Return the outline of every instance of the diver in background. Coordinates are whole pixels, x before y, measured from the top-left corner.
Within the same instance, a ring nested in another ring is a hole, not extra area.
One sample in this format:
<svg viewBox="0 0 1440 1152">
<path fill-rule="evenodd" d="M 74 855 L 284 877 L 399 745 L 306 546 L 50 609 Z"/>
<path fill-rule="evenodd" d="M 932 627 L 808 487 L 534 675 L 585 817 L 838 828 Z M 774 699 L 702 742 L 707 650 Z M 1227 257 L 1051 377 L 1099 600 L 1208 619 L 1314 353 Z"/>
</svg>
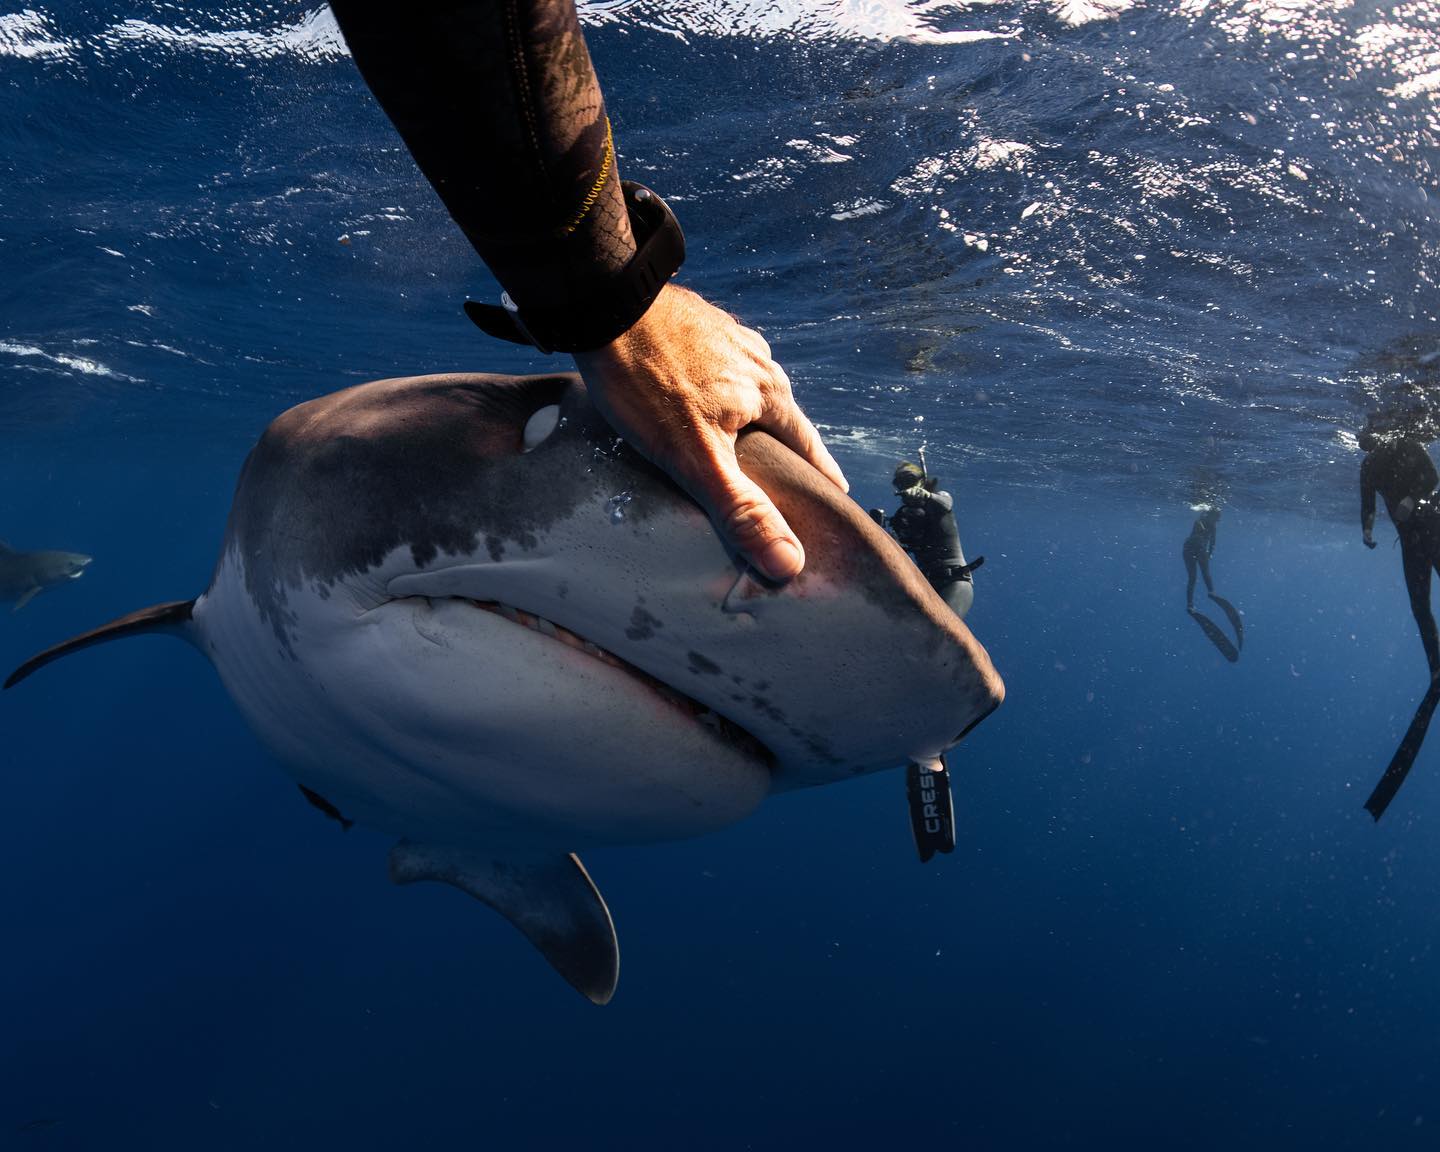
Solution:
<svg viewBox="0 0 1440 1152">
<path fill-rule="evenodd" d="M 968 565 L 962 551 L 950 493 L 940 490 L 937 478 L 927 477 L 922 467 L 905 460 L 896 469 L 891 483 L 903 503 L 893 516 L 887 519 L 881 509 L 871 509 L 871 516 L 883 528 L 887 528 L 913 558 L 918 568 L 958 617 L 962 620 L 974 602 L 972 571 L 985 562 L 983 557 Z M 951 853 L 956 844 L 952 793 L 944 756 L 926 764 L 911 763 L 907 768 L 906 787 L 912 831 L 920 861 L 926 863 L 937 853 Z"/>
<path fill-rule="evenodd" d="M 1358 436 L 1359 447 L 1366 453 L 1360 469 L 1362 536 L 1366 548 L 1374 549 L 1375 493 L 1381 495 L 1400 542 L 1405 583 L 1412 611 L 1422 640 L 1432 684 L 1440 680 L 1440 635 L 1431 608 L 1431 570 L 1440 570 L 1440 508 L 1436 507 L 1434 492 L 1440 480 L 1435 465 L 1418 436 L 1401 432 L 1382 434 L 1368 428 Z"/>
<path fill-rule="evenodd" d="M 1375 494 L 1381 494 L 1398 536 L 1407 591 L 1429 667 L 1429 684 L 1405 735 L 1380 781 L 1364 805 L 1378 822 L 1405 779 L 1419 753 L 1440 697 L 1440 638 L 1430 606 L 1431 569 L 1440 570 L 1440 509 L 1436 505 L 1437 471 L 1423 443 L 1434 437 L 1435 429 L 1426 422 L 1405 431 L 1379 432 L 1372 424 L 1356 438 L 1366 454 L 1360 468 L 1362 536 L 1366 548 L 1374 549 Z"/>
<path fill-rule="evenodd" d="M 984 563 L 983 555 L 970 565 L 965 560 L 953 511 L 954 502 L 950 494 L 940 489 L 938 478 L 928 477 L 920 466 L 904 460 L 894 471 L 893 486 L 902 503 L 894 515 L 887 519 L 880 510 L 873 510 L 872 515 L 881 526 L 889 529 L 897 540 L 912 556 L 917 566 L 958 617 L 964 618 L 974 601 L 973 571 Z"/>
<path fill-rule="evenodd" d="M 1203 578 L 1207 593 L 1213 595 L 1214 589 L 1209 563 L 1215 547 L 1220 509 L 1212 506 L 1202 509 L 1181 549 L 1187 575 L 1186 602 L 1188 611 L 1193 611 L 1197 569 Z"/>
<path fill-rule="evenodd" d="M 1203 505 L 1182 548 L 1182 557 L 1187 572 L 1186 611 L 1225 658 L 1233 663 L 1237 662 L 1244 642 L 1243 620 L 1238 610 L 1226 599 L 1216 594 L 1210 570 L 1210 562 L 1216 543 L 1220 508 L 1214 505 Z M 1209 599 L 1223 610 L 1235 633 L 1235 642 L 1231 640 L 1216 623 L 1193 606 L 1197 572 L 1203 578 Z"/>
</svg>

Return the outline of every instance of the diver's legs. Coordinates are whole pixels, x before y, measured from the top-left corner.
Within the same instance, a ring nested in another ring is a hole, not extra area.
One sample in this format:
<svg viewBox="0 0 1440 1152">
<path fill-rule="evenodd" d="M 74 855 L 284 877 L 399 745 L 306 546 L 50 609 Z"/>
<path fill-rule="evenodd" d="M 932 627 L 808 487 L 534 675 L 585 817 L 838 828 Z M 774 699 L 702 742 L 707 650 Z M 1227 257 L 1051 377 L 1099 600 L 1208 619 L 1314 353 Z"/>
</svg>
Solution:
<svg viewBox="0 0 1440 1152">
<path fill-rule="evenodd" d="M 1200 573 L 1204 581 L 1206 587 L 1207 593 L 1214 594 L 1214 587 L 1210 571 L 1209 557 L 1203 553 L 1199 553 L 1197 557 L 1199 565 Z"/>
<path fill-rule="evenodd" d="M 1187 574 L 1186 602 L 1187 610 L 1193 610 L 1193 599 L 1196 580 L 1197 565 L 1195 554 L 1187 543 L 1182 552 Z"/>
<path fill-rule="evenodd" d="M 963 620 L 973 604 L 974 596 L 974 588 L 972 580 L 954 580 L 948 584 L 939 586 L 937 590 L 956 615 Z"/>
<path fill-rule="evenodd" d="M 1413 615 L 1420 633 L 1432 681 L 1440 675 L 1440 634 L 1431 610 L 1431 574 L 1436 562 L 1432 552 L 1424 547 L 1424 538 L 1414 529 L 1402 530 L 1400 535 L 1404 575 Z"/>
</svg>

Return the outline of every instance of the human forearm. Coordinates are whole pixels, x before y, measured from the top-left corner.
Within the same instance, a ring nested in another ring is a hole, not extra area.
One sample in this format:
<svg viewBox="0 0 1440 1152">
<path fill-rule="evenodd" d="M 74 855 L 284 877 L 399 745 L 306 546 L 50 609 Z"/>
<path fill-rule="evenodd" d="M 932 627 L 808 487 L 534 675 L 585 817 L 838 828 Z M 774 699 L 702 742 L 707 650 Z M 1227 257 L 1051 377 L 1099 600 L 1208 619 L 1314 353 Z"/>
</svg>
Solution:
<svg viewBox="0 0 1440 1152">
<path fill-rule="evenodd" d="M 477 303 L 466 310 L 489 333 L 533 340 L 549 349 L 573 352 L 591 397 L 616 430 L 702 504 L 725 539 L 771 579 L 788 579 L 803 567 L 803 547 L 767 495 L 739 469 L 735 437 L 749 425 L 768 431 L 843 488 L 843 475 L 794 399 L 788 378 L 761 335 L 669 280 L 684 249 L 671 218 L 656 224 L 653 198 L 636 191 L 631 206 L 647 240 L 637 255 L 598 84 L 570 0 L 426 0 L 397 17 L 391 6 L 359 0 L 336 0 L 332 5 L 359 69 L 446 206 L 519 308 L 516 316 Z"/>
</svg>

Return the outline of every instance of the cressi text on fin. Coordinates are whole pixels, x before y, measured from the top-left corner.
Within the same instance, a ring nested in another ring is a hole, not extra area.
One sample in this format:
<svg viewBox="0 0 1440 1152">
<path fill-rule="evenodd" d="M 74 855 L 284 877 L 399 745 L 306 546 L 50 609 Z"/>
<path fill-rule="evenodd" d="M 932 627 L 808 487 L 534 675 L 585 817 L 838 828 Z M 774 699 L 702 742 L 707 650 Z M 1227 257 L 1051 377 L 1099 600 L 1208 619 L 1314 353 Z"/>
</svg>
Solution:
<svg viewBox="0 0 1440 1152">
<path fill-rule="evenodd" d="M 941 759 L 925 765 L 911 762 L 906 771 L 906 788 L 911 827 L 918 855 L 922 863 L 928 862 L 935 854 L 952 852 L 956 844 L 952 795 L 949 776 Z"/>
</svg>

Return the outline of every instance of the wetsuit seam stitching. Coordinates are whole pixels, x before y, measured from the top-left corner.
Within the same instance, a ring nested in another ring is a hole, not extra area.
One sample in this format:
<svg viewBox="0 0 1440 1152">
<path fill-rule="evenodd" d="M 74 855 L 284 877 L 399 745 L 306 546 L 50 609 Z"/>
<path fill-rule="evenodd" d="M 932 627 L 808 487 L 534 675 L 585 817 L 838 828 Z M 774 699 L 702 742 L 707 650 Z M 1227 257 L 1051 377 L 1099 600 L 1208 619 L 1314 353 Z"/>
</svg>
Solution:
<svg viewBox="0 0 1440 1152">
<path fill-rule="evenodd" d="M 598 199 L 606 184 L 611 173 L 614 155 L 612 127 L 607 114 L 605 118 L 605 138 L 602 153 L 601 169 L 595 181 L 583 199 L 579 209 L 569 222 L 557 229 L 557 236 L 566 237 L 574 233 Z"/>
<path fill-rule="evenodd" d="M 507 38 L 510 42 L 511 70 L 517 87 L 518 103 L 526 133 L 529 140 L 532 161 L 539 173 L 541 184 L 553 201 L 551 178 L 541 142 L 528 65 L 521 28 L 517 0 L 508 0 L 505 6 Z"/>
</svg>

